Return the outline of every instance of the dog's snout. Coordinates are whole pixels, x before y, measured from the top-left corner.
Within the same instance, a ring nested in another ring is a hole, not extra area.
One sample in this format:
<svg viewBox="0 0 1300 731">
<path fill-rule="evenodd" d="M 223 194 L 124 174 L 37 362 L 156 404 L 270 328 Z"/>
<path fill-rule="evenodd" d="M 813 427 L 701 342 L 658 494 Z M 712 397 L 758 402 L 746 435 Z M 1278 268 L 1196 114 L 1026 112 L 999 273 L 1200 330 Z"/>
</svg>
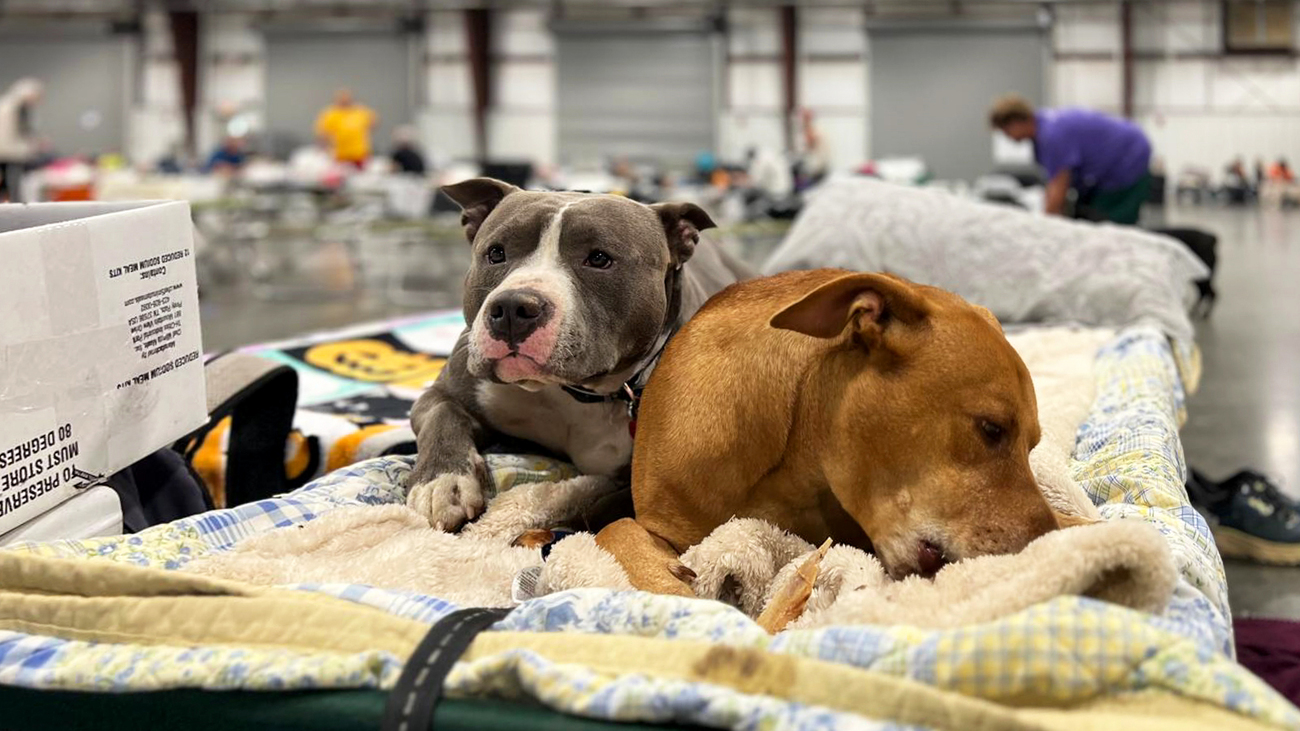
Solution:
<svg viewBox="0 0 1300 731">
<path fill-rule="evenodd" d="M 549 319 L 551 312 L 550 303 L 538 293 L 530 290 L 513 290 L 501 294 L 488 304 L 487 319 L 488 329 L 493 338 L 503 341 L 512 346 L 520 344 Z"/>
</svg>

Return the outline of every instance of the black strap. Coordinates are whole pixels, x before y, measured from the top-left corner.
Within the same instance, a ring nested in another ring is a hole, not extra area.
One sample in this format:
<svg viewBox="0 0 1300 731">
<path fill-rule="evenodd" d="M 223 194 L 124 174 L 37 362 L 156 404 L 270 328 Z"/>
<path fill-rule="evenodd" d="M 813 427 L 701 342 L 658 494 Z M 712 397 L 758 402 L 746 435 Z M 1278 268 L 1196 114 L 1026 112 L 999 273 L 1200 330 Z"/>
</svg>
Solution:
<svg viewBox="0 0 1300 731">
<path fill-rule="evenodd" d="M 425 731 L 431 727 L 434 710 L 441 697 L 444 681 L 454 665 L 478 634 L 507 615 L 510 610 L 503 608 L 472 608 L 455 611 L 436 622 L 407 661 L 395 686 L 389 695 L 381 728 L 385 731 Z"/>
<path fill-rule="evenodd" d="M 298 396 L 298 372 L 291 367 L 263 358 L 235 353 L 211 359 L 204 365 L 209 397 L 209 418 L 206 424 L 178 441 L 174 446 L 190 464 L 212 430 L 227 416 L 231 417 L 224 469 L 224 507 L 234 507 L 285 492 L 306 482 L 319 464 L 313 464 L 292 484 L 285 475 L 285 446 L 292 430 Z M 318 458 L 313 455 L 308 458 L 317 463 Z"/>
</svg>

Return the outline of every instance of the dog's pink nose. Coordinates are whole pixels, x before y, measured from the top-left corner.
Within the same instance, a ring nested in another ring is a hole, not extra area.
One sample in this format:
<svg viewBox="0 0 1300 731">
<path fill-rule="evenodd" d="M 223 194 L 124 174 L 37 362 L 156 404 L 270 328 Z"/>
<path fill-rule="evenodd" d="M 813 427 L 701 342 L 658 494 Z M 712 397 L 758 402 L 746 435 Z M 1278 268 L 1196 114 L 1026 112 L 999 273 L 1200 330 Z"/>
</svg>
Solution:
<svg viewBox="0 0 1300 731">
<path fill-rule="evenodd" d="M 921 575 L 926 578 L 931 578 L 947 564 L 943 550 L 937 545 L 927 540 L 923 540 L 918 545 L 918 566 Z"/>
</svg>

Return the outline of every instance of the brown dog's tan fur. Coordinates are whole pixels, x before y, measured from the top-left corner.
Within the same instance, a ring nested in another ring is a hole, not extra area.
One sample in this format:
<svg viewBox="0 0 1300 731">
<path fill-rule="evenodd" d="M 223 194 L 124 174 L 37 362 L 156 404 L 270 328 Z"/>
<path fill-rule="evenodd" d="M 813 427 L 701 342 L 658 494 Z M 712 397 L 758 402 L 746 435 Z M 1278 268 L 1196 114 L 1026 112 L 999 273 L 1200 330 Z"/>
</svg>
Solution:
<svg viewBox="0 0 1300 731">
<path fill-rule="evenodd" d="M 639 418 L 632 476 L 636 518 L 615 522 L 600 533 L 596 541 L 616 556 L 635 586 L 651 591 L 691 595 L 678 555 L 732 517 L 762 518 L 817 545 L 827 538 L 874 551 L 895 578 L 921 570 L 918 548 L 923 540 L 941 548 L 945 561 L 982 554 L 1014 552 L 1058 525 L 1029 470 L 1028 454 L 1040 436 L 1031 376 L 991 314 L 950 293 L 881 274 L 818 270 L 783 274 L 730 286 L 710 300 L 670 343 L 645 392 Z"/>
</svg>

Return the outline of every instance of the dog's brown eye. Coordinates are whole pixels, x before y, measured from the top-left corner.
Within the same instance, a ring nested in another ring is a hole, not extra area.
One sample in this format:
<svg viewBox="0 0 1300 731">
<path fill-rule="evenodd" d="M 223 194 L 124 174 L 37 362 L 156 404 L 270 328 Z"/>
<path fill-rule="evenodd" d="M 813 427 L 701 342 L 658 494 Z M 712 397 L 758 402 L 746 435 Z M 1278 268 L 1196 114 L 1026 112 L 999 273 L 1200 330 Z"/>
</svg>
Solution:
<svg viewBox="0 0 1300 731">
<path fill-rule="evenodd" d="M 613 261 L 611 257 L 605 252 L 597 249 L 592 251 L 587 257 L 584 262 L 584 266 L 600 269 L 607 269 L 612 265 Z"/>
<path fill-rule="evenodd" d="M 979 429 L 985 441 L 994 446 L 1001 444 L 1006 436 L 1006 430 L 1001 426 L 987 419 L 980 419 L 978 423 Z"/>
<path fill-rule="evenodd" d="M 503 247 L 499 245 L 494 245 L 489 247 L 485 255 L 486 260 L 490 263 L 495 264 L 503 263 L 506 259 L 506 255 Z"/>
</svg>

